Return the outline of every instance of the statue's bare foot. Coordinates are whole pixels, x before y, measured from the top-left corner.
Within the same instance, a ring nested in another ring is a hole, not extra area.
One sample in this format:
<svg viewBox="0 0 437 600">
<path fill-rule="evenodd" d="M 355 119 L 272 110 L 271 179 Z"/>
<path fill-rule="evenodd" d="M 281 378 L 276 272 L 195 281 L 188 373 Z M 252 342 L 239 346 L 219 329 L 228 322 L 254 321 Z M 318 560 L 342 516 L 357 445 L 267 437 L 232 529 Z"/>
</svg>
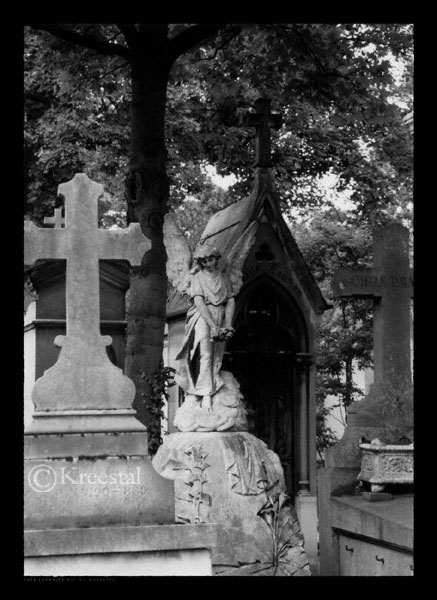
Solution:
<svg viewBox="0 0 437 600">
<path fill-rule="evenodd" d="M 201 403 L 201 407 L 207 411 L 211 411 L 212 409 L 211 395 L 205 395 L 202 400 Z"/>
</svg>

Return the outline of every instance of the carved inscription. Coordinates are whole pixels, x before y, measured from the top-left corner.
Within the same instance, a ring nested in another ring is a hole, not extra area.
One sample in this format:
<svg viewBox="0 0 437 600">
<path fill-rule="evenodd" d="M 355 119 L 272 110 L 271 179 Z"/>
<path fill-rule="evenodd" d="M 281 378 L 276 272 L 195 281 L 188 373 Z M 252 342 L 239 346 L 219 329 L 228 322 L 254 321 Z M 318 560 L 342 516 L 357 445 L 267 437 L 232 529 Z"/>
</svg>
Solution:
<svg viewBox="0 0 437 600">
<path fill-rule="evenodd" d="M 117 496 L 121 499 L 135 498 L 138 497 L 145 496 L 147 492 L 147 489 L 145 485 L 131 485 L 129 486 L 112 486 L 84 487 L 78 488 L 78 495 L 85 498 L 105 498 Z"/>
<path fill-rule="evenodd" d="M 373 288 L 377 288 L 398 289 L 413 287 L 413 278 L 405 276 L 385 275 L 357 274 L 345 274 L 339 284 L 341 288 L 346 288 L 350 287 L 366 289 Z"/>
</svg>

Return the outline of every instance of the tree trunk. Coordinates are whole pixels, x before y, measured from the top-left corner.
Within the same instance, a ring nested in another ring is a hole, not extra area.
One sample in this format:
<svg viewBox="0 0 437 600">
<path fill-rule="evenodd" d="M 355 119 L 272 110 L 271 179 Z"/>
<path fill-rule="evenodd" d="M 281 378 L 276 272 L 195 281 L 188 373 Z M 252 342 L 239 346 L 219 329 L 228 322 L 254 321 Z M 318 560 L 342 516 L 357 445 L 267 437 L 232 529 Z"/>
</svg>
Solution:
<svg viewBox="0 0 437 600">
<path fill-rule="evenodd" d="M 130 167 L 126 182 L 126 193 L 128 222 L 139 222 L 144 235 L 151 241 L 151 249 L 145 254 L 140 268 L 133 272 L 127 300 L 127 332 L 125 370 L 136 386 L 136 397 L 133 405 L 137 412 L 137 417 L 146 427 L 152 417 L 145 403 L 150 401 L 151 390 L 150 379 L 156 372 L 162 361 L 166 306 L 167 283 L 166 270 L 166 253 L 163 241 L 162 229 L 164 216 L 167 211 L 169 190 L 166 168 L 165 124 L 166 91 L 170 67 L 164 58 L 157 58 L 153 52 L 151 58 L 134 60 L 132 64 L 132 89 Z"/>
<path fill-rule="evenodd" d="M 345 361 L 345 382 L 344 405 L 346 410 L 352 402 L 353 380 L 353 364 L 352 356 Z"/>
</svg>

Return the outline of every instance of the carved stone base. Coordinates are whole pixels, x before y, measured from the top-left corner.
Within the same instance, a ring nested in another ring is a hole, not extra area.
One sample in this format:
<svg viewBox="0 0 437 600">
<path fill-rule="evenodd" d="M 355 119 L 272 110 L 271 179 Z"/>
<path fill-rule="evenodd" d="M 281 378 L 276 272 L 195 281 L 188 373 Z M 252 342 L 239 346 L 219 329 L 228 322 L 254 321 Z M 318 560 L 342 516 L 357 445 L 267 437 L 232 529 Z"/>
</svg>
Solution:
<svg viewBox="0 0 437 600">
<path fill-rule="evenodd" d="M 160 475 L 175 480 L 175 503 L 176 521 L 186 523 L 215 523 L 219 524 L 217 545 L 213 550 L 212 560 L 215 573 L 223 575 L 285 575 L 303 576 L 311 574 L 303 545 L 303 537 L 296 513 L 285 493 L 285 483 L 279 457 L 267 448 L 266 444 L 247 432 L 184 432 L 167 435 L 153 460 L 153 465 Z"/>
<path fill-rule="evenodd" d="M 371 492 L 382 492 L 387 484 L 412 484 L 414 480 L 414 444 L 404 445 L 386 445 L 375 439 L 370 444 L 366 443 L 360 444 L 362 452 L 361 470 L 358 476 L 359 480 L 371 483 Z"/>
<path fill-rule="evenodd" d="M 147 432 L 140 432 L 24 435 L 24 530 L 52 530 L 78 528 L 149 525 L 159 523 L 174 523 L 174 491 L 172 482 L 160 477 L 153 468 L 147 449 Z"/>
</svg>

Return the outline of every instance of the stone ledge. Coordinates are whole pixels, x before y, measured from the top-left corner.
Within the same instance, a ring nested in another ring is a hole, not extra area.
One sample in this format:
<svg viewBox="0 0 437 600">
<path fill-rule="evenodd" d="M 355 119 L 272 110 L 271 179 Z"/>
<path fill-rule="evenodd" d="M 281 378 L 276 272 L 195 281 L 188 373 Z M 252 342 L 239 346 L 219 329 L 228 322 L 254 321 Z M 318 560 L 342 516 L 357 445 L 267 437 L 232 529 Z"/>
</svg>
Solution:
<svg viewBox="0 0 437 600">
<path fill-rule="evenodd" d="M 332 527 L 358 535 L 365 533 L 366 538 L 371 538 L 375 540 L 403 548 L 412 550 L 414 546 L 413 513 L 413 496 L 406 495 L 393 498 L 393 500 L 370 503 L 357 496 L 332 497 Z"/>
<path fill-rule="evenodd" d="M 124 432 L 112 431 L 102 432 L 43 434 L 24 434 L 24 456 L 29 459 L 36 458 L 55 458 L 76 457 L 80 455 L 93 456 L 148 456 L 147 432 L 144 426 L 142 431 Z"/>
<path fill-rule="evenodd" d="M 197 524 L 196 525 L 182 524 L 139 526 L 96 527 L 86 528 L 39 530 L 30 530 L 24 531 L 24 557 L 73 555 L 84 554 L 100 554 L 126 552 L 142 552 L 165 551 L 212 548 L 216 545 L 217 537 L 217 524 Z"/>
</svg>

